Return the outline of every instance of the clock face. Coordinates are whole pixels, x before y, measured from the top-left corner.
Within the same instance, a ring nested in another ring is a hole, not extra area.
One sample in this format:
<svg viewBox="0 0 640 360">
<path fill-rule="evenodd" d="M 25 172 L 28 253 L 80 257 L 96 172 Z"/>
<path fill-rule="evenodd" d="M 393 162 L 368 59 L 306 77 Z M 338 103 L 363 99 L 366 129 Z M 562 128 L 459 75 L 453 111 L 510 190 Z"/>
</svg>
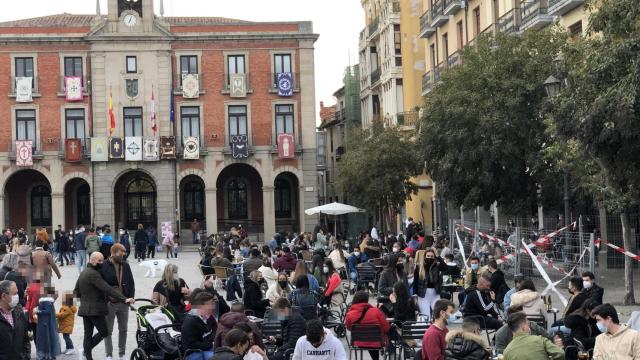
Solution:
<svg viewBox="0 0 640 360">
<path fill-rule="evenodd" d="M 137 18 L 135 15 L 131 14 L 126 14 L 123 20 L 123 21 L 126 26 L 131 27 L 135 26 L 137 23 Z"/>
</svg>

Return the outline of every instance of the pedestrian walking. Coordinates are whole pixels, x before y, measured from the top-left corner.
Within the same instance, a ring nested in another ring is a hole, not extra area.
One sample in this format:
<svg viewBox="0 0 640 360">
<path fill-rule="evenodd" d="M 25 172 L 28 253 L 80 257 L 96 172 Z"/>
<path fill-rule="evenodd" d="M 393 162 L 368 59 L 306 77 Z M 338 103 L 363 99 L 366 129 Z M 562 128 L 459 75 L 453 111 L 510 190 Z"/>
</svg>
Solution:
<svg viewBox="0 0 640 360">
<path fill-rule="evenodd" d="M 199 242 L 198 235 L 199 234 L 201 230 L 201 225 L 200 223 L 195 217 L 191 223 L 192 239 L 193 244 L 197 244 Z"/>
<path fill-rule="evenodd" d="M 138 228 L 134 236 L 135 256 L 138 262 L 145 260 L 148 243 L 148 235 L 144 228 L 142 224 L 138 224 Z"/>
<path fill-rule="evenodd" d="M 92 252 L 99 252 L 102 244 L 102 241 L 99 235 L 96 233 L 94 228 L 90 228 L 89 233 L 86 237 L 85 242 L 85 246 L 88 258 L 89 257 L 94 253 Z"/>
<path fill-rule="evenodd" d="M 147 258 L 151 258 L 153 259 L 155 258 L 156 246 L 158 245 L 157 236 L 155 230 L 152 226 L 150 226 L 147 233 L 148 235 L 148 247 Z"/>
<path fill-rule="evenodd" d="M 31 358 L 31 346 L 28 334 L 28 323 L 23 309 L 19 303 L 18 290 L 16 284 L 12 281 L 8 280 L 4 280 L 0 282 L 0 322 L 0 359 L 4 359 L 27 360 Z"/>
<path fill-rule="evenodd" d="M 110 250 L 114 243 L 114 240 L 110 228 L 105 228 L 104 233 L 101 238 L 101 242 L 100 251 L 105 259 L 109 257 L 111 252 Z"/>
<path fill-rule="evenodd" d="M 100 272 L 106 283 L 126 298 L 135 298 L 135 284 L 133 275 L 130 266 L 125 258 L 125 247 L 121 244 L 114 244 L 111 248 L 111 257 L 104 262 Z M 118 352 L 120 359 L 124 358 L 126 349 L 127 329 L 129 314 L 130 310 L 128 305 L 120 302 L 113 298 L 109 297 L 107 305 L 108 310 L 107 321 L 108 335 L 105 339 L 106 359 L 112 359 L 113 350 L 112 336 L 116 317 L 118 321 Z"/>
<path fill-rule="evenodd" d="M 60 266 L 64 266 L 64 260 L 66 259 L 68 266 L 70 263 L 69 255 L 68 255 L 70 247 L 70 243 L 69 236 L 63 231 L 61 231 L 59 237 L 57 246 L 58 246 L 59 257 L 58 261 L 60 262 Z"/>
<path fill-rule="evenodd" d="M 64 295 L 61 306 L 56 316 L 58 323 L 58 332 L 61 333 L 65 342 L 66 349 L 64 353 L 66 355 L 71 355 L 75 353 L 74 345 L 70 336 L 73 332 L 75 320 L 75 316 L 77 312 L 77 308 L 73 301 L 73 294 L 69 293 Z"/>
<path fill-rule="evenodd" d="M 164 238 L 163 241 L 162 245 L 165 247 L 166 251 L 166 258 L 168 259 L 173 257 L 173 248 L 175 244 L 173 240 L 173 236 L 170 234 Z"/>
<path fill-rule="evenodd" d="M 58 329 L 54 305 L 56 294 L 55 288 L 51 286 L 45 286 L 44 292 L 38 301 L 38 306 L 33 317 L 36 319 L 38 336 L 35 340 L 36 348 L 36 360 L 53 360 L 61 354 L 58 333 Z"/>
<path fill-rule="evenodd" d="M 127 230 L 123 228 L 122 227 L 119 231 L 119 241 L 125 248 L 125 259 L 128 259 L 129 256 L 131 251 L 131 245 L 130 238 L 129 234 Z"/>
<path fill-rule="evenodd" d="M 84 269 L 86 265 L 87 261 L 87 251 L 85 245 L 86 235 L 84 227 L 78 226 L 76 233 L 74 236 L 74 245 L 76 253 L 76 264 L 78 268 L 78 272 L 81 273 Z"/>
<path fill-rule="evenodd" d="M 36 240 L 36 248 L 33 252 L 31 256 L 31 261 L 34 269 L 42 274 L 41 280 L 44 285 L 48 287 L 51 283 L 52 272 L 55 272 L 58 279 L 61 279 L 61 274 L 57 266 L 56 262 L 50 252 L 46 251 L 43 246 L 44 246 L 42 240 Z"/>
<path fill-rule="evenodd" d="M 83 317 L 84 333 L 83 348 L 83 354 L 87 360 L 93 360 L 92 353 L 92 349 L 100 343 L 103 339 L 109 335 L 106 320 L 108 314 L 107 295 L 118 302 L 133 304 L 134 300 L 128 299 L 106 283 L 100 274 L 100 270 L 104 261 L 102 254 L 94 251 L 91 255 L 86 269 L 80 274 L 74 290 L 75 296 L 81 300 L 78 316 Z M 95 327 L 99 333 L 94 335 L 93 331 Z"/>
</svg>

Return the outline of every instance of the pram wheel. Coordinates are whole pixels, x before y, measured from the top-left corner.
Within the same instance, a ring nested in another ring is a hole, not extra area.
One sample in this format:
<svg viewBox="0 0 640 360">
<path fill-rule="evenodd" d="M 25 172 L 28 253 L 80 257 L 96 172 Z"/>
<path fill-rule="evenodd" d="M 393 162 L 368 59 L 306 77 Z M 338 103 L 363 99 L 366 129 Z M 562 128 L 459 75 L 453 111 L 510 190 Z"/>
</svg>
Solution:
<svg viewBox="0 0 640 360">
<path fill-rule="evenodd" d="M 145 352 L 141 349 L 140 348 L 136 348 L 131 354 L 130 360 L 147 360 L 149 359 Z"/>
</svg>

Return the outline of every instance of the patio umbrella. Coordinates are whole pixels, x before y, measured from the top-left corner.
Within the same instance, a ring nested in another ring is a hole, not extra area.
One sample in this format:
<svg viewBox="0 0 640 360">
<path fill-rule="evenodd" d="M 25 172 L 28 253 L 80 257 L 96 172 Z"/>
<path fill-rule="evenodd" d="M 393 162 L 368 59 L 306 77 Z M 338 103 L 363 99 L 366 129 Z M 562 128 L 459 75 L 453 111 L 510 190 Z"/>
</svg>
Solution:
<svg viewBox="0 0 640 360">
<path fill-rule="evenodd" d="M 352 213 L 358 213 L 365 212 L 365 210 L 350 205 L 334 202 L 333 203 L 327 204 L 320 206 L 315 207 L 305 210 L 305 214 L 309 215 L 322 214 L 332 215 L 335 216 Z M 338 234 L 337 233 L 337 220 L 334 224 L 334 235 Z"/>
</svg>

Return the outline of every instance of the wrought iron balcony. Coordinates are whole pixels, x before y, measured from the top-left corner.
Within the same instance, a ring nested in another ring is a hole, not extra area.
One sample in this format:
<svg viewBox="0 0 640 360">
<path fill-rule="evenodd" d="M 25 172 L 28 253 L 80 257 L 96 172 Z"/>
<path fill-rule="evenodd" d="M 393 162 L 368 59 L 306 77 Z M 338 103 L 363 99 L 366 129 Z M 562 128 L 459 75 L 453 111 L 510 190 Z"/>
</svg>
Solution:
<svg viewBox="0 0 640 360">
<path fill-rule="evenodd" d="M 454 15 L 459 11 L 464 8 L 465 4 L 466 3 L 462 0 L 444 0 L 444 14 L 447 15 Z"/>
<path fill-rule="evenodd" d="M 539 29 L 549 25 L 553 22 L 553 16 L 548 14 L 547 0 L 527 0 L 521 2 L 521 13 L 522 23 L 520 27 L 520 30 L 524 31 L 528 29 Z"/>
<path fill-rule="evenodd" d="M 439 63 L 434 69 L 433 74 L 433 78 L 434 84 L 436 84 L 440 81 L 441 75 L 441 73 L 444 68 L 444 63 Z"/>
<path fill-rule="evenodd" d="M 548 0 L 548 11 L 549 15 L 558 16 L 563 15 L 581 5 L 584 3 L 584 0 Z"/>
<path fill-rule="evenodd" d="M 512 9 L 499 18 L 497 25 L 498 32 L 506 34 L 510 34 L 518 32 L 519 28 L 518 20 L 517 18 L 518 12 L 516 9 Z"/>
<path fill-rule="evenodd" d="M 66 89 L 65 76 L 59 76 L 59 81 L 58 96 L 65 96 L 66 94 Z M 86 76 L 82 78 L 82 84 L 83 96 L 88 96 L 89 94 L 89 88 L 90 78 Z"/>
<path fill-rule="evenodd" d="M 422 80 L 422 94 L 423 96 L 427 94 L 431 91 L 432 83 L 431 71 L 428 71 L 423 75 Z"/>
<path fill-rule="evenodd" d="M 421 15 L 420 20 L 420 37 L 423 38 L 428 38 L 436 32 L 436 28 L 431 25 L 431 12 L 428 10 Z"/>
<path fill-rule="evenodd" d="M 380 69 L 379 67 L 377 68 L 371 72 L 371 84 L 372 86 L 377 83 L 380 79 Z"/>
<path fill-rule="evenodd" d="M 448 56 L 447 63 L 448 68 L 451 68 L 461 64 L 462 63 L 462 59 L 460 53 L 457 51 Z"/>
<path fill-rule="evenodd" d="M 36 140 L 32 142 L 32 158 L 35 160 L 43 159 L 44 157 L 42 142 L 41 138 L 37 138 Z M 8 141 L 7 148 L 8 155 L 10 160 L 16 160 L 16 139 L 12 139 Z"/>
<path fill-rule="evenodd" d="M 401 12 L 401 8 L 400 1 L 395 1 L 391 3 L 391 9 L 393 13 L 399 13 Z"/>
<path fill-rule="evenodd" d="M 401 112 L 397 114 L 397 126 L 413 127 L 415 128 L 419 121 L 419 112 L 417 111 L 409 111 L 405 112 Z"/>
<path fill-rule="evenodd" d="M 32 97 L 39 97 L 40 95 L 39 82 L 39 76 L 34 76 L 32 79 Z M 10 77 L 10 82 L 9 97 L 16 97 L 16 79 L 15 75 Z"/>
<path fill-rule="evenodd" d="M 437 27 L 441 26 L 446 23 L 449 19 L 449 16 L 444 14 L 443 2 L 441 0 L 433 3 L 431 11 L 431 26 L 433 27 Z"/>
<path fill-rule="evenodd" d="M 224 75 L 224 80 L 222 88 L 222 93 L 225 94 L 229 94 L 231 89 L 230 84 L 230 78 L 232 74 L 226 73 Z M 251 93 L 253 92 L 253 88 L 251 82 L 251 74 L 249 73 L 245 73 L 241 75 L 244 75 L 245 87 L 247 93 Z"/>
<path fill-rule="evenodd" d="M 369 36 L 374 36 L 377 31 L 379 28 L 379 18 L 377 17 L 373 19 L 372 19 L 368 27 Z"/>
<path fill-rule="evenodd" d="M 91 138 L 82 138 L 80 139 L 81 145 L 81 149 L 80 149 L 84 158 L 90 158 L 91 156 Z M 59 139 L 58 144 L 58 153 L 59 151 L 58 157 L 64 160 L 66 151 L 65 146 L 65 139 Z"/>
<path fill-rule="evenodd" d="M 182 83 L 182 74 L 178 74 L 175 76 L 174 85 L 174 95 L 181 95 L 181 97 L 184 93 Z M 205 84 L 204 79 L 203 73 L 198 73 L 200 74 L 195 74 L 193 75 L 198 75 L 199 91 L 201 95 L 206 93 L 204 85 Z"/>
<path fill-rule="evenodd" d="M 292 79 L 292 87 L 294 92 L 296 92 L 300 91 L 300 74 L 296 72 L 297 73 L 291 73 Z M 271 77 L 273 80 L 269 87 L 269 92 L 273 93 L 277 93 L 278 91 L 278 73 L 271 73 Z"/>
</svg>

